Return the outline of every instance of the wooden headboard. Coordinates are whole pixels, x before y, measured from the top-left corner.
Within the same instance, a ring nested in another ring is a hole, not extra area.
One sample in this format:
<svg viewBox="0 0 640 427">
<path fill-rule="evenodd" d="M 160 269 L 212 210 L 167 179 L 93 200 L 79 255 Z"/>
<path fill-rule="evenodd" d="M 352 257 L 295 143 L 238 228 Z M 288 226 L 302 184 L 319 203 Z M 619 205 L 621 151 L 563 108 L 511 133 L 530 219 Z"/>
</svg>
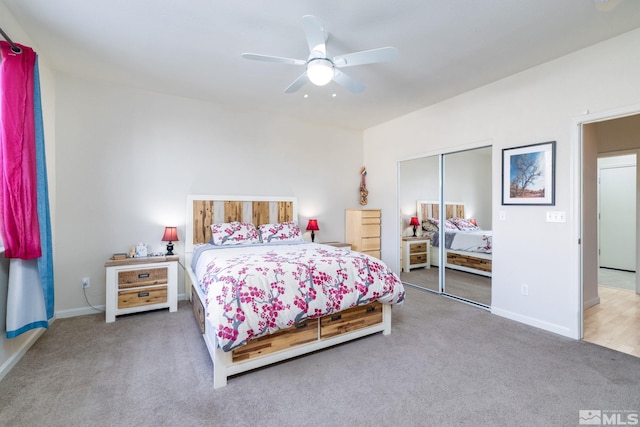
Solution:
<svg viewBox="0 0 640 427">
<path fill-rule="evenodd" d="M 298 222 L 297 205 L 297 197 L 265 197 L 189 195 L 187 199 L 186 237 L 185 252 L 193 252 L 193 245 L 210 242 L 211 236 L 210 224 L 236 221 L 253 223 L 257 227 L 262 224 L 292 221 Z"/>
<path fill-rule="evenodd" d="M 440 206 L 439 202 L 429 201 L 423 201 L 417 200 L 417 212 L 420 223 L 427 218 L 439 219 L 440 215 Z M 454 217 L 465 218 L 465 208 L 464 203 L 452 202 L 445 202 L 445 211 L 446 219 Z"/>
</svg>

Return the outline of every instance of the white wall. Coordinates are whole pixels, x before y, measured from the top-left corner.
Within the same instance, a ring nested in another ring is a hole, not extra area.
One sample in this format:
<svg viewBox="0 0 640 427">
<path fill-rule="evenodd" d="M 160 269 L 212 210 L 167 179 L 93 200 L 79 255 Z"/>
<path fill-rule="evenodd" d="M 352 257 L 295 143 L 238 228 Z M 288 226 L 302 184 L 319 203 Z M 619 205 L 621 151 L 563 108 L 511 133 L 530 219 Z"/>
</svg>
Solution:
<svg viewBox="0 0 640 427">
<path fill-rule="evenodd" d="M 55 274 L 56 282 L 56 309 L 59 317 L 85 313 L 87 308 L 81 288 L 81 277 L 90 276 L 92 285 L 88 290 L 89 301 L 94 305 L 104 305 L 105 261 L 115 252 L 122 252 L 139 242 L 147 243 L 152 251 L 164 249 L 164 243 L 160 241 L 165 225 L 177 225 L 180 240 L 176 245 L 176 254 L 184 255 L 186 200 L 188 194 L 297 196 L 299 204 L 299 223 L 304 228 L 309 217 L 316 217 L 319 222 L 318 241 L 344 240 L 344 208 L 358 206 L 359 173 L 363 156 L 362 133 L 295 121 L 281 116 L 247 110 L 238 111 L 219 105 L 111 85 L 60 74 L 57 79 L 57 227 Z M 179 293 L 184 292 L 181 274 Z"/>
<path fill-rule="evenodd" d="M 367 130 L 364 134 L 364 159 L 368 169 L 369 201 L 390 214 L 383 214 L 382 259 L 398 270 L 398 214 L 397 161 L 415 156 L 420 153 L 457 149 L 489 140 L 493 141 L 493 223 L 494 237 L 492 299 L 492 311 L 497 314 L 568 336 L 579 338 L 580 292 L 576 272 L 570 262 L 579 248 L 573 232 L 579 215 L 574 208 L 576 198 L 573 157 L 571 139 L 573 121 L 588 111 L 604 111 L 637 104 L 639 92 L 640 57 L 636 52 L 640 42 L 640 29 L 559 59 Z M 501 149 L 551 140 L 557 140 L 556 167 L 556 207 L 501 206 L 500 192 L 501 178 Z M 567 223 L 547 223 L 544 216 L 547 210 L 566 211 Z M 529 296 L 523 296 L 520 292 L 522 284 L 529 284 Z M 498 219 L 500 210 L 506 214 L 505 222 Z"/>
</svg>

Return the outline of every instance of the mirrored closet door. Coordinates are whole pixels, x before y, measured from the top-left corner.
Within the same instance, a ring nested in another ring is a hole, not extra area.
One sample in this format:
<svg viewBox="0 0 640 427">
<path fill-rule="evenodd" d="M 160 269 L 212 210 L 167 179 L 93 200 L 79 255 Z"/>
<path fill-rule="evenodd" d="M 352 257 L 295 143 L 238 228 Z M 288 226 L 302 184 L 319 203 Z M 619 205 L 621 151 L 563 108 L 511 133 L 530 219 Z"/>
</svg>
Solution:
<svg viewBox="0 0 640 427">
<path fill-rule="evenodd" d="M 440 293 L 488 308 L 491 303 L 491 263 L 492 241 L 491 231 L 492 171 L 492 147 L 479 148 L 400 162 L 400 204 L 402 225 L 401 250 L 401 279 L 405 282 L 428 290 Z M 422 262 L 420 251 L 426 243 L 428 253 L 427 262 Z M 419 225 L 413 238 L 412 217 Z"/>
</svg>

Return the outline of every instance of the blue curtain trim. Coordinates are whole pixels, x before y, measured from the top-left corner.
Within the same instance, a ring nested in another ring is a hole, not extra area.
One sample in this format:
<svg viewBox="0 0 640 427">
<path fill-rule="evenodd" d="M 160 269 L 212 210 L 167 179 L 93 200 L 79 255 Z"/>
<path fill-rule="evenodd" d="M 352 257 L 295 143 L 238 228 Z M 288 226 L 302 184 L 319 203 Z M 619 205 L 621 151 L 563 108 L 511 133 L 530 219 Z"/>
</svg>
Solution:
<svg viewBox="0 0 640 427">
<path fill-rule="evenodd" d="M 32 329 L 41 328 L 48 329 L 49 325 L 48 321 L 37 321 L 26 325 L 22 327 L 17 330 L 11 331 L 6 331 L 6 336 L 8 339 L 16 337 Z"/>
</svg>

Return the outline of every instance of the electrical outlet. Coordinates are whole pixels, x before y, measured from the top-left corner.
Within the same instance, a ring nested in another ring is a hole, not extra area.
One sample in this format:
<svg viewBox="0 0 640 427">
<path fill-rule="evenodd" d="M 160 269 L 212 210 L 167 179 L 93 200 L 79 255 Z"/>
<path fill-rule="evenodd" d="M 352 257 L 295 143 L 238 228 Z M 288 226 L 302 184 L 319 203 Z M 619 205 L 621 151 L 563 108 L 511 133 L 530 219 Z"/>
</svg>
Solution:
<svg viewBox="0 0 640 427">
<path fill-rule="evenodd" d="M 525 296 L 529 295 L 528 294 L 528 285 L 524 284 L 522 284 L 521 287 L 521 294 Z"/>
<path fill-rule="evenodd" d="M 82 285 L 83 289 L 85 289 L 91 286 L 90 279 L 89 277 L 86 277 L 82 278 Z"/>
</svg>

